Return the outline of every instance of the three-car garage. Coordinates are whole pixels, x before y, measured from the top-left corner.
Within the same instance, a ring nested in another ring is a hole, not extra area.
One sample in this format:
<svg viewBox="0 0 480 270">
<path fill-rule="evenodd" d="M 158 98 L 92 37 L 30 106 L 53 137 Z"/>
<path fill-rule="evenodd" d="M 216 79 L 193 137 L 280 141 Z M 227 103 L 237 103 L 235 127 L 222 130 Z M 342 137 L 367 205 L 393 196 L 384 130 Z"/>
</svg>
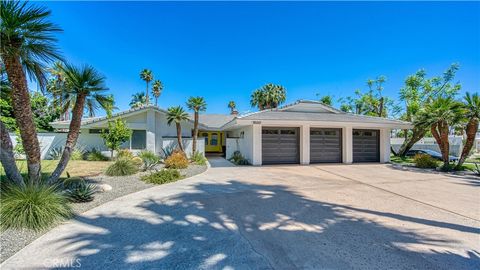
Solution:
<svg viewBox="0 0 480 270">
<path fill-rule="evenodd" d="M 300 150 L 301 140 L 299 128 L 291 127 L 262 127 L 262 164 L 296 164 L 300 163 Z M 309 163 L 341 163 L 343 160 L 343 145 L 344 141 L 342 128 L 319 128 L 311 127 L 309 130 Z M 369 129 L 352 129 L 352 135 L 353 162 L 380 162 L 380 134 L 379 130 Z"/>
</svg>

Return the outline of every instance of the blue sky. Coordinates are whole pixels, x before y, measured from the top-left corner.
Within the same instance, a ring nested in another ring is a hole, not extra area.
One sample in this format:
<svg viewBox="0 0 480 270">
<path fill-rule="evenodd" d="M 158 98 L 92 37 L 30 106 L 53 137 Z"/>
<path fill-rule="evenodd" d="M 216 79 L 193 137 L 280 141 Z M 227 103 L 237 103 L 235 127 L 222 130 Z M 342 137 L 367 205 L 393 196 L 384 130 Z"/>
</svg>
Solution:
<svg viewBox="0 0 480 270">
<path fill-rule="evenodd" d="M 165 88 L 159 101 L 161 107 L 183 104 L 189 96 L 198 95 L 205 97 L 209 113 L 226 113 L 228 100 L 234 100 L 240 112 L 250 111 L 249 98 L 252 91 L 269 82 L 283 85 L 287 90 L 287 103 L 300 99 L 317 99 L 316 93 L 335 95 L 335 99 L 353 94 L 355 89 L 365 89 L 365 80 L 382 75 L 386 75 L 385 95 L 396 98 L 406 76 L 421 68 L 426 69 L 429 75 L 441 74 L 451 63 L 458 62 L 461 66 L 457 79 L 463 84 L 463 91 L 480 92 L 480 3 L 412 2 L 395 3 L 387 2 L 314 2 L 119 2 L 41 2 L 53 11 L 52 19 L 65 30 L 59 37 L 61 49 L 67 60 L 76 64 L 91 64 L 103 73 L 120 109 L 127 109 L 132 94 L 145 90 L 145 83 L 138 78 L 140 70 L 147 67 L 154 72 L 155 78 L 163 81 Z"/>
</svg>

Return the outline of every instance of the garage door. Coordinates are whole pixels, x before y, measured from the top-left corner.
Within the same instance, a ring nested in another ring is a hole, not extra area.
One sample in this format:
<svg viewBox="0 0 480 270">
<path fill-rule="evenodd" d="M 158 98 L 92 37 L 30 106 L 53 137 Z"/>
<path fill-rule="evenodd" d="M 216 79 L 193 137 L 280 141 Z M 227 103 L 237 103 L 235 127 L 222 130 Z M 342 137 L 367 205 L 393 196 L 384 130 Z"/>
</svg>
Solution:
<svg viewBox="0 0 480 270">
<path fill-rule="evenodd" d="M 353 162 L 379 162 L 379 130 L 367 130 L 353 129 Z"/>
<path fill-rule="evenodd" d="M 279 128 L 263 127 L 262 130 L 262 164 L 278 164 L 299 163 L 299 132 L 298 128 Z"/>
<path fill-rule="evenodd" d="M 342 162 L 342 134 L 341 129 L 312 128 L 310 130 L 310 163 L 325 163 L 329 162 L 334 163 L 338 163 Z"/>
</svg>

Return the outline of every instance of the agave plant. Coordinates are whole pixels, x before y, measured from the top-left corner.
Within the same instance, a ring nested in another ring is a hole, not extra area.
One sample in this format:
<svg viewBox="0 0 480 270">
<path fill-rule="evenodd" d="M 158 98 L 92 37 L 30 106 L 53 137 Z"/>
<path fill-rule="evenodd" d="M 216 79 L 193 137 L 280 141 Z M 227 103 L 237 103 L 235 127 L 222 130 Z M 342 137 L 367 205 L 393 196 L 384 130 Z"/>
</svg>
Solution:
<svg viewBox="0 0 480 270">
<path fill-rule="evenodd" d="M 96 185 L 87 183 L 84 181 L 78 181 L 77 184 L 70 188 L 65 191 L 66 195 L 71 202 L 78 202 L 76 203 L 88 202 L 92 201 L 94 198 L 93 196 L 96 191 Z"/>
</svg>

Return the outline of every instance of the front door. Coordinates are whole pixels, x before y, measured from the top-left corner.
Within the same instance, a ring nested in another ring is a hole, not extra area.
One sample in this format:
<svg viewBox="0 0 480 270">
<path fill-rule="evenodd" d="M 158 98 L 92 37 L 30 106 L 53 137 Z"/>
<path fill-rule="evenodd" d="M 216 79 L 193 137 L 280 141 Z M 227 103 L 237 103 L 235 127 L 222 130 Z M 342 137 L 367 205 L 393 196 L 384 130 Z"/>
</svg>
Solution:
<svg viewBox="0 0 480 270">
<path fill-rule="evenodd" d="M 222 152 L 222 142 L 221 133 L 219 132 L 200 132 L 200 136 L 205 138 L 205 151 L 208 152 Z"/>
</svg>

